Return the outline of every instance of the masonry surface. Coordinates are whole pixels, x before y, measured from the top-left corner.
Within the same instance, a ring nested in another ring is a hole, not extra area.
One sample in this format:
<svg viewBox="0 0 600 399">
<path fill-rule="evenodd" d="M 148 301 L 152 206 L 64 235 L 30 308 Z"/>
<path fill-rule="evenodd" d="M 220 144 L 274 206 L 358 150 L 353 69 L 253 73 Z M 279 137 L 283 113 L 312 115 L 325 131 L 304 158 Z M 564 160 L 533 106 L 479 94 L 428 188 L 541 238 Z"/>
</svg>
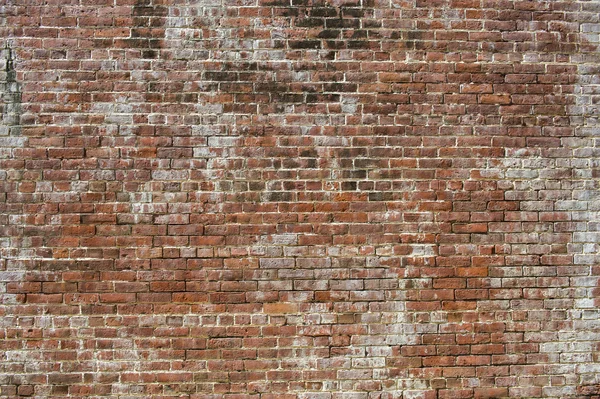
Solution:
<svg viewBox="0 0 600 399">
<path fill-rule="evenodd" d="M 600 1 L 588 0 L 2 0 L 0 4 L 0 397 L 254 399 L 600 398 L 600 51 Z"/>
</svg>

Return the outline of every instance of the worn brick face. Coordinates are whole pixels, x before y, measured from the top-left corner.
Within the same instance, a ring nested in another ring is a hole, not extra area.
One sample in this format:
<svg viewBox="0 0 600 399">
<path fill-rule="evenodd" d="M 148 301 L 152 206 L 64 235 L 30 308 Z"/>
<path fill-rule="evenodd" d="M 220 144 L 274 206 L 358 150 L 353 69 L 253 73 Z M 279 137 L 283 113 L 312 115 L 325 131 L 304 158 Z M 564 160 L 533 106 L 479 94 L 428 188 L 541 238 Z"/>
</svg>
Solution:
<svg viewBox="0 0 600 399">
<path fill-rule="evenodd" d="M 170 397 L 198 399 L 586 398 L 600 397 L 600 294 L 600 50 L 600 2 L 593 0 L 253 0 L 154 0 L 66 1 L 9 0 L 0 6 L 0 397 Z"/>
</svg>

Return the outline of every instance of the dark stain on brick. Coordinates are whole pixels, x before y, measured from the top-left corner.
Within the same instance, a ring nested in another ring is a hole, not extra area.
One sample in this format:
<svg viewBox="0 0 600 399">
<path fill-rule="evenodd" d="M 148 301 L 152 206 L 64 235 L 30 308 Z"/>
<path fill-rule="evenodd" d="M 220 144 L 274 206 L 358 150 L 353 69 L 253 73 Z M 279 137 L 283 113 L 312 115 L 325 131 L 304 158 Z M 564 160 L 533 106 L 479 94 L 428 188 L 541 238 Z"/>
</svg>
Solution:
<svg viewBox="0 0 600 399">
<path fill-rule="evenodd" d="M 293 40 L 288 42 L 291 49 L 320 49 L 321 47 L 321 41 L 317 40 L 301 40 L 299 41 Z"/>
<path fill-rule="evenodd" d="M 341 190 L 344 191 L 355 191 L 357 188 L 357 182 L 355 181 L 346 181 L 341 183 Z"/>
<path fill-rule="evenodd" d="M 317 157 L 318 155 L 317 151 L 314 149 L 304 149 L 299 153 L 300 157 Z"/>
<path fill-rule="evenodd" d="M 272 93 L 271 96 L 271 100 L 274 101 L 286 103 L 299 103 L 303 102 L 304 98 L 304 95 L 300 93 Z"/>
<path fill-rule="evenodd" d="M 428 32 L 421 31 L 417 30 L 411 30 L 403 32 L 403 37 L 407 40 L 421 40 L 428 36 Z"/>
<path fill-rule="evenodd" d="M 153 0 L 137 0 L 132 10 L 133 22 L 133 26 L 131 30 L 131 35 L 132 39 L 128 39 L 127 42 L 131 48 L 135 48 L 140 49 L 142 58 L 149 59 L 154 59 L 159 57 L 159 49 L 164 47 L 165 24 L 168 13 L 168 8 L 163 5 L 153 4 Z"/>
<path fill-rule="evenodd" d="M 275 7 L 284 7 L 289 6 L 290 3 L 289 0 L 264 0 L 260 2 L 261 7 L 262 6 Z"/>
<path fill-rule="evenodd" d="M 340 11 L 340 18 L 355 18 L 359 19 L 364 17 L 365 15 L 365 10 L 362 8 L 341 8 Z"/>
<path fill-rule="evenodd" d="M 367 38 L 368 36 L 368 32 L 367 30 L 357 29 L 359 30 L 354 30 L 352 33 L 352 39 L 356 39 Z"/>
<path fill-rule="evenodd" d="M 324 90 L 327 92 L 356 92 L 358 87 L 357 84 L 347 83 L 326 83 L 324 86 Z"/>
<path fill-rule="evenodd" d="M 306 98 L 306 102 L 309 103 L 330 102 L 337 102 L 341 99 L 339 94 L 307 94 Z"/>
<path fill-rule="evenodd" d="M 358 29 L 360 26 L 360 19 L 333 18 L 327 18 L 325 21 L 325 27 L 329 29 Z"/>
<path fill-rule="evenodd" d="M 338 11 L 336 8 L 330 7 L 317 7 L 312 9 L 311 10 L 310 15 L 313 17 L 335 17 L 338 15 Z"/>
<path fill-rule="evenodd" d="M 347 44 L 345 41 L 337 40 L 329 40 L 325 41 L 325 47 L 328 49 L 334 50 L 338 50 L 347 48 Z"/>
<path fill-rule="evenodd" d="M 22 99 L 21 84 L 17 81 L 16 70 L 14 64 L 14 56 L 12 48 L 7 44 L 3 50 L 5 67 L 4 74 L 4 79 L 0 80 L 0 87 L 3 93 L 1 106 L 2 108 L 2 124 L 8 127 L 8 134 L 12 136 L 20 135 L 21 131 Z"/>
<path fill-rule="evenodd" d="M 340 36 L 341 31 L 336 29 L 327 29 L 320 32 L 319 31 L 318 37 L 324 39 L 330 39 L 339 38 Z"/>
<path fill-rule="evenodd" d="M 238 74 L 235 72 L 218 72 L 208 71 L 204 73 L 204 76 L 205 80 L 216 81 L 234 81 L 238 80 Z"/>
<path fill-rule="evenodd" d="M 359 169 L 348 169 L 346 170 L 342 170 L 338 172 L 339 176 L 339 178 L 344 179 L 365 179 L 367 176 L 367 170 Z"/>
<path fill-rule="evenodd" d="M 291 7 L 287 7 L 279 10 L 278 9 L 278 14 L 279 12 L 281 16 L 290 17 L 297 17 L 300 13 L 299 9 L 297 8 Z"/>
<path fill-rule="evenodd" d="M 293 15 L 297 17 L 294 23 L 295 27 L 304 27 L 308 28 L 323 27 L 327 29 L 335 28 L 348 29 L 353 28 L 355 29 L 360 27 L 360 19 L 364 17 L 366 12 L 365 9 L 357 7 L 346 7 L 314 6 L 314 3 L 312 7 L 296 8 L 297 12 Z M 294 0 L 300 3 L 298 6 L 306 6 L 307 0 Z M 330 38 L 329 33 L 319 34 L 319 38 Z"/>
<path fill-rule="evenodd" d="M 363 41 L 351 40 L 347 42 L 347 45 L 349 49 L 367 49 L 371 46 L 370 45 L 369 41 Z"/>
<path fill-rule="evenodd" d="M 304 18 L 299 20 L 296 24 L 297 27 L 307 27 L 307 28 L 324 26 L 324 20 L 321 18 Z"/>
<path fill-rule="evenodd" d="M 288 85 L 282 83 L 272 82 L 267 82 L 263 83 L 259 83 L 255 84 L 255 91 L 259 93 L 264 93 L 262 92 L 270 93 L 285 92 L 289 90 L 289 89 Z"/>
</svg>

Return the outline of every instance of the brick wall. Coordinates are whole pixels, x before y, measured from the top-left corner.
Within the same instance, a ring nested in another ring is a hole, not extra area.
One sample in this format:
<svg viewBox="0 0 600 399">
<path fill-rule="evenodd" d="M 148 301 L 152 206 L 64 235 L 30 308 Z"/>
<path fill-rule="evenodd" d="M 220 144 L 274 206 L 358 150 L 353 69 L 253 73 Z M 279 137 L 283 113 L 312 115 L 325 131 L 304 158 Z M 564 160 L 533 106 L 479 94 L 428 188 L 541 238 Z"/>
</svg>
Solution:
<svg viewBox="0 0 600 399">
<path fill-rule="evenodd" d="M 600 396 L 600 287 L 600 52 L 600 2 L 585 0 L 6 0 L 0 4 L 0 396 L 5 397 L 171 397 L 196 399 L 589 398 Z"/>
</svg>

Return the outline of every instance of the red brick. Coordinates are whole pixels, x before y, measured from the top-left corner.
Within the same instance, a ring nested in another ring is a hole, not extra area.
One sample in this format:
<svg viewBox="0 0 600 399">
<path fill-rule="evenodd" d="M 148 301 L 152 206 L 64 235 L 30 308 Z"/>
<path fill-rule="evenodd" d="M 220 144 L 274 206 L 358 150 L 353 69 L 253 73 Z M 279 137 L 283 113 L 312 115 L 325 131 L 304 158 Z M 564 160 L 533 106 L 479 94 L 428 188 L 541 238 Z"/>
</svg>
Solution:
<svg viewBox="0 0 600 399">
<path fill-rule="evenodd" d="M 475 395 L 474 397 L 479 399 L 488 398 L 493 398 L 504 397 L 508 396 L 508 388 L 475 388 Z"/>
<path fill-rule="evenodd" d="M 100 301 L 110 303 L 122 303 L 135 302 L 136 295 L 132 293 L 104 293 L 99 295 Z"/>
<path fill-rule="evenodd" d="M 296 313 L 298 309 L 297 304 L 293 303 L 265 303 L 264 306 L 264 312 L 270 314 L 275 314 Z"/>
</svg>

